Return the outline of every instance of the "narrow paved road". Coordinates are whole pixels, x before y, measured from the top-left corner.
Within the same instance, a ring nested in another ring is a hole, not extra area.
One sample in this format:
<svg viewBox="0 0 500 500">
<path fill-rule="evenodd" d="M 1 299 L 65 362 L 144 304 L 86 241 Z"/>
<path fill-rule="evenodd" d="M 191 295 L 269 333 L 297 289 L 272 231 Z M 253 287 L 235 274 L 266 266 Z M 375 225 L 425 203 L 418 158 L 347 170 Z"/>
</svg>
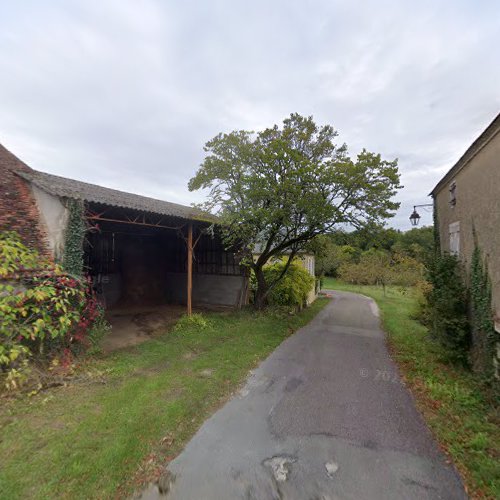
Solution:
<svg viewBox="0 0 500 500">
<path fill-rule="evenodd" d="M 173 478 L 167 498 L 184 500 L 287 499 L 307 500 L 318 499 L 456 499 L 467 498 L 457 473 L 448 465 L 415 407 L 412 397 L 401 382 L 395 365 L 389 356 L 379 324 L 377 307 L 371 299 L 350 293 L 334 292 L 334 299 L 311 323 L 284 342 L 251 376 L 243 390 L 205 423 L 180 455 L 168 466 Z"/>
</svg>

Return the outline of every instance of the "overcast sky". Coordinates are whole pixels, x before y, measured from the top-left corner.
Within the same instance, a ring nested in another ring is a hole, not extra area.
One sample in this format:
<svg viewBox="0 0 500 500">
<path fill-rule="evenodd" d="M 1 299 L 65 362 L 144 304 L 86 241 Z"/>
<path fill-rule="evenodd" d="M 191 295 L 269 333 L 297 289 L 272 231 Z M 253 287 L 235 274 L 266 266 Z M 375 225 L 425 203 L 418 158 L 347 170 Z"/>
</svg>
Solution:
<svg viewBox="0 0 500 500">
<path fill-rule="evenodd" d="M 389 224 L 407 230 L 412 204 L 429 203 L 428 192 L 500 110 L 500 3 L 494 0 L 372 1 L 259 1 L 158 1 L 148 0 L 16 1 L 0 0 L 0 142 L 35 169 L 184 204 L 200 201 L 200 193 L 189 193 L 186 184 L 203 159 L 203 144 L 219 132 L 237 129 L 257 130 L 280 122 L 293 111 L 313 116 L 319 124 L 330 123 L 339 131 L 339 142 L 346 142 L 354 155 L 364 146 L 388 159 L 398 158 L 404 187 L 398 196 L 403 206 Z M 423 223 L 431 223 L 431 214 L 422 212 Z"/>
</svg>

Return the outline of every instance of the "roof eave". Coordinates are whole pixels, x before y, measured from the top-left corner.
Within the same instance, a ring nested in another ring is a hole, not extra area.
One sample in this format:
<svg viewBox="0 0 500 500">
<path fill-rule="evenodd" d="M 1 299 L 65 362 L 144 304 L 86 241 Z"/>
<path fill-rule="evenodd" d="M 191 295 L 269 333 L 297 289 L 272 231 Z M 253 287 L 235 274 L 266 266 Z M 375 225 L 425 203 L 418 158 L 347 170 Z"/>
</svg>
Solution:
<svg viewBox="0 0 500 500">
<path fill-rule="evenodd" d="M 467 166 L 480 150 L 488 144 L 500 131 L 500 112 L 480 135 L 476 139 L 453 166 L 440 180 L 432 190 L 429 195 L 434 198 L 439 191 L 448 183 L 450 179 L 466 166 Z"/>
</svg>

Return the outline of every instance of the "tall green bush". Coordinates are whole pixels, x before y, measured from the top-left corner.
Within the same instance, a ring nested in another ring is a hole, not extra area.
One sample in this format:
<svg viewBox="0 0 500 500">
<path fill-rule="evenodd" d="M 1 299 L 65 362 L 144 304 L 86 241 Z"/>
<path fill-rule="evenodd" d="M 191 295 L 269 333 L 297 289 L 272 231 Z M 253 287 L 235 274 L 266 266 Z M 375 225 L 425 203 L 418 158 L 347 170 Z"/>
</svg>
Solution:
<svg viewBox="0 0 500 500">
<path fill-rule="evenodd" d="M 469 324 L 467 317 L 467 291 L 464 281 L 463 269 L 457 257 L 449 254 L 436 255 L 436 258 L 429 264 L 429 281 L 431 285 L 427 294 L 427 301 L 430 306 L 429 311 L 429 319 L 431 326 L 431 330 L 436 339 L 441 343 L 451 361 L 467 364 L 471 340 Z"/>
<path fill-rule="evenodd" d="M 301 309 L 306 303 L 308 294 L 313 288 L 315 280 L 298 262 L 292 262 L 284 276 L 269 292 L 267 299 L 268 305 L 285 306 Z M 285 263 L 281 261 L 264 267 L 267 282 L 274 282 L 277 278 L 284 271 Z"/>
</svg>

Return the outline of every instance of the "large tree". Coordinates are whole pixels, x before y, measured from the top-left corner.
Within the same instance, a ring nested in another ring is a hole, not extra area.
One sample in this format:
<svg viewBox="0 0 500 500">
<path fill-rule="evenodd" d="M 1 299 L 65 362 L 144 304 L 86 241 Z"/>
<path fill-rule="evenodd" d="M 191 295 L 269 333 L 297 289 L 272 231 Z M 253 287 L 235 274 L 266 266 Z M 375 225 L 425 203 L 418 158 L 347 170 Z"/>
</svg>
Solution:
<svg viewBox="0 0 500 500">
<path fill-rule="evenodd" d="M 257 282 L 256 307 L 262 308 L 270 291 L 283 276 L 295 256 L 317 235 L 324 234 L 341 224 L 351 225 L 357 228 L 380 222 L 393 215 L 399 204 L 391 200 L 401 186 L 396 160 L 388 161 L 382 160 L 380 155 L 363 150 L 354 161 L 349 157 L 346 144 L 338 145 L 334 142 L 338 133 L 329 125 L 319 127 L 311 117 L 292 114 L 280 127 L 276 125 L 259 132 L 237 131 L 218 135 L 206 144 L 205 150 L 207 154 L 197 173 L 189 182 L 189 190 L 209 189 L 209 196 L 205 208 L 221 217 L 224 238 L 227 246 L 239 244 L 246 250 L 247 263 L 255 273 Z M 283 256 L 287 259 L 282 274 L 272 282 L 266 282 L 263 267 L 268 261 Z M 258 259 L 250 258 L 257 246 L 259 251 Z"/>
</svg>

